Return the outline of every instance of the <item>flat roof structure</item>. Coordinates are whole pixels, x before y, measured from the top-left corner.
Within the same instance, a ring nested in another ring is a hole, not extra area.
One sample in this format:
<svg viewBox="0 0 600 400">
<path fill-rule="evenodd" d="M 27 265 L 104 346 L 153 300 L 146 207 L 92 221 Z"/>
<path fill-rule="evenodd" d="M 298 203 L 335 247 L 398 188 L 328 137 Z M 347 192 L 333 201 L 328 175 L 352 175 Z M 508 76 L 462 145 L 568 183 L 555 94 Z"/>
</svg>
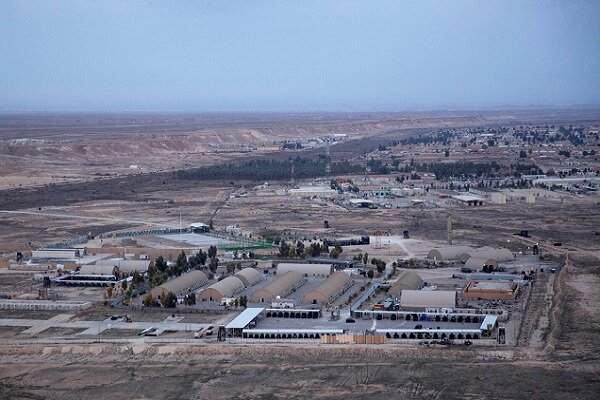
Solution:
<svg viewBox="0 0 600 400">
<path fill-rule="evenodd" d="M 124 280 L 117 280 L 114 275 L 93 275 L 71 274 L 69 275 L 64 275 L 51 279 L 56 284 L 66 286 L 114 286 Z"/>
<path fill-rule="evenodd" d="M 243 311 L 224 327 L 227 329 L 244 329 L 256 318 L 266 309 L 258 307 L 256 308 L 248 308 Z"/>
<path fill-rule="evenodd" d="M 321 186 L 309 186 L 305 187 L 301 187 L 289 190 L 288 192 L 290 195 L 303 196 L 332 197 L 339 195 L 337 191 L 329 187 Z"/>
<path fill-rule="evenodd" d="M 468 205 L 482 205 L 485 200 L 484 198 L 470 194 L 461 194 L 459 195 L 452 195 L 451 198 L 459 201 Z"/>
<path fill-rule="evenodd" d="M 482 281 L 483 280 L 497 280 L 518 281 L 522 281 L 524 276 L 520 275 L 491 273 L 473 273 L 466 276 L 472 280 Z"/>
<path fill-rule="evenodd" d="M 471 281 L 465 288 L 462 294 L 462 297 L 469 298 L 493 299 L 500 300 L 515 300 L 520 289 L 520 284 L 512 281 L 500 280 L 487 280 L 485 281 Z"/>
<path fill-rule="evenodd" d="M 484 319 L 480 327 L 481 331 L 488 330 L 488 328 L 491 324 L 492 329 L 495 328 L 497 323 L 498 317 L 494 315 L 487 315 Z"/>
<path fill-rule="evenodd" d="M 400 299 L 400 304 L 402 308 L 415 309 L 422 309 L 435 307 L 444 308 L 454 308 L 456 305 L 456 291 L 431 291 L 409 290 L 403 290 Z"/>
</svg>

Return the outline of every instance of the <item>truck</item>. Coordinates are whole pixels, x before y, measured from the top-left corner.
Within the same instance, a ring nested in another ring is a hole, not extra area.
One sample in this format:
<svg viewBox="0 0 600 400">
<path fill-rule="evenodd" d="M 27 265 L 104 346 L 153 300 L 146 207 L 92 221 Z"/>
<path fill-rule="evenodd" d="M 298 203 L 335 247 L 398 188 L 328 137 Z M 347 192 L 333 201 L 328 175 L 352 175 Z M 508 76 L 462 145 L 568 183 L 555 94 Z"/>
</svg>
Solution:
<svg viewBox="0 0 600 400">
<path fill-rule="evenodd" d="M 292 299 L 285 299 L 277 298 L 272 301 L 271 307 L 277 309 L 287 309 L 294 308 L 295 306 L 295 301 Z"/>
</svg>

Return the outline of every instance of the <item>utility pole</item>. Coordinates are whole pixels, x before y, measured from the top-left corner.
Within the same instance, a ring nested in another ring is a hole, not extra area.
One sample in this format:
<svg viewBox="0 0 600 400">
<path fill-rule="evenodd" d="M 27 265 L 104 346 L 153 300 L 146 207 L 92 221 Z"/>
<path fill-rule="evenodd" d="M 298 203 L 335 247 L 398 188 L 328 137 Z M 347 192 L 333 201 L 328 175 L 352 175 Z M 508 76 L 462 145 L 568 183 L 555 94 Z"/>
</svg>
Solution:
<svg viewBox="0 0 600 400">
<path fill-rule="evenodd" d="M 452 245 L 452 217 L 450 213 L 448 214 L 447 223 L 447 239 L 448 245 Z"/>
</svg>

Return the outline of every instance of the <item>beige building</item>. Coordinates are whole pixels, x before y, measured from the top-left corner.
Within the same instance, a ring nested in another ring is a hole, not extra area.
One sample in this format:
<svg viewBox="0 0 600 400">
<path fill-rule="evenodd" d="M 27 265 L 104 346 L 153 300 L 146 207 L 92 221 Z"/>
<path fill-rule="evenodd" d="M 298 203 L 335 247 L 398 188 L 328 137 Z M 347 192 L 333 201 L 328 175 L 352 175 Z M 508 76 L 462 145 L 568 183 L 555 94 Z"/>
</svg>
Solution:
<svg viewBox="0 0 600 400">
<path fill-rule="evenodd" d="M 202 301 L 219 301 L 223 298 L 228 298 L 235 297 L 239 293 L 243 291 L 245 287 L 244 282 L 237 276 L 229 276 L 215 283 L 201 291 L 199 296 Z"/>
<path fill-rule="evenodd" d="M 333 270 L 333 264 L 328 264 L 294 263 L 279 263 L 277 266 L 277 274 L 279 275 L 284 274 L 291 271 L 295 271 L 300 273 L 305 277 L 327 277 L 332 274 Z"/>
<path fill-rule="evenodd" d="M 185 292 L 192 292 L 204 285 L 208 282 L 208 278 L 204 272 L 198 270 L 197 269 L 170 280 L 158 286 L 153 288 L 150 292 L 155 299 L 159 299 L 162 294 L 171 292 L 177 295 L 179 295 Z"/>
<path fill-rule="evenodd" d="M 403 309 L 412 310 L 423 310 L 427 308 L 452 308 L 456 307 L 456 291 L 442 291 L 420 290 L 403 290 L 400 299 L 400 304 Z"/>
<path fill-rule="evenodd" d="M 306 293 L 303 299 L 303 303 L 308 304 L 330 304 L 350 287 L 352 286 L 353 280 L 344 272 L 337 272 L 330 276 L 318 286 Z"/>
<path fill-rule="evenodd" d="M 499 300 L 515 300 L 520 290 L 520 284 L 512 281 L 496 281 L 471 281 L 464 290 L 462 294 L 462 298 Z"/>
<path fill-rule="evenodd" d="M 261 289 L 255 292 L 251 297 L 251 302 L 270 302 L 278 296 L 282 298 L 291 293 L 303 285 L 306 281 L 302 274 L 296 271 L 290 271 L 280 275 L 278 273 L 278 277 Z"/>
<path fill-rule="evenodd" d="M 399 299 L 403 290 L 419 290 L 423 286 L 424 282 L 421 278 L 416 272 L 412 271 L 403 271 L 399 276 L 395 283 L 391 286 L 388 292 L 388 294 Z"/>
</svg>

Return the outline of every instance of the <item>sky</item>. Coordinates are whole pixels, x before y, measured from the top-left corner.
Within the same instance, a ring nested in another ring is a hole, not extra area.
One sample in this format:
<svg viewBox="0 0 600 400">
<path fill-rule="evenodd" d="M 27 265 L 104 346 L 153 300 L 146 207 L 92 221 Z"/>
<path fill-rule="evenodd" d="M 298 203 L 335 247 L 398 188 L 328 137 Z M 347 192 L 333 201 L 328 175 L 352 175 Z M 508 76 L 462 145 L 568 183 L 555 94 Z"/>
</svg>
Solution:
<svg viewBox="0 0 600 400">
<path fill-rule="evenodd" d="M 534 1 L 382 1 L 259 1 L 25 1 L 0 0 L 0 112 L 161 112 L 386 111 L 490 108 L 509 105 L 528 106 L 600 105 L 600 0 Z"/>
</svg>

